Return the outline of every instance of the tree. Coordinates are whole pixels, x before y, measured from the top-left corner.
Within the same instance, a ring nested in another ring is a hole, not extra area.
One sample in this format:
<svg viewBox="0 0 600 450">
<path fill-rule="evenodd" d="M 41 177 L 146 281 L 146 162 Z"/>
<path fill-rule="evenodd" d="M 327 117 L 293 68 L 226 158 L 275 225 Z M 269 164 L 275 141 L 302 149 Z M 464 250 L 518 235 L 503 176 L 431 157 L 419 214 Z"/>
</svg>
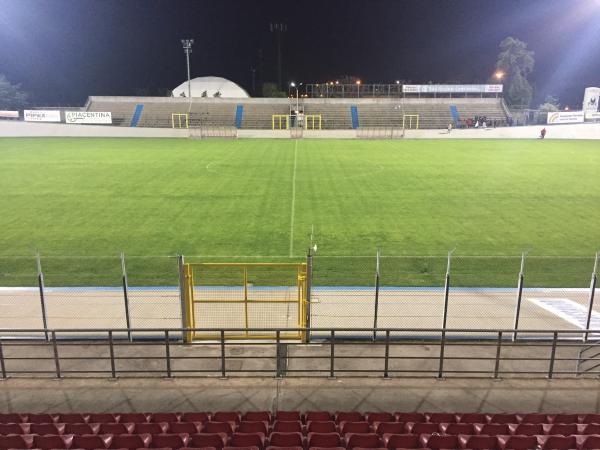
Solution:
<svg viewBox="0 0 600 450">
<path fill-rule="evenodd" d="M 11 84 L 4 74 L 0 74 L 0 109 L 9 110 L 14 110 L 21 109 L 27 106 L 29 94 L 22 90 L 20 84 Z"/>
<path fill-rule="evenodd" d="M 506 99 L 509 104 L 515 106 L 529 106 L 533 96 L 533 89 L 526 77 L 533 71 L 535 63 L 534 52 L 527 49 L 527 44 L 521 40 L 511 37 L 507 37 L 499 45 L 500 51 L 496 65 L 497 69 L 505 74 Z"/>
<path fill-rule="evenodd" d="M 544 101 L 544 103 L 540 104 L 538 108 L 540 112 L 541 113 L 554 112 L 559 110 L 560 106 L 558 97 L 551 95 L 547 95 Z"/>
<path fill-rule="evenodd" d="M 278 97 L 287 97 L 287 94 L 279 89 L 276 83 L 272 82 L 265 82 L 262 89 L 263 97 L 269 97 L 267 98 Z"/>
</svg>

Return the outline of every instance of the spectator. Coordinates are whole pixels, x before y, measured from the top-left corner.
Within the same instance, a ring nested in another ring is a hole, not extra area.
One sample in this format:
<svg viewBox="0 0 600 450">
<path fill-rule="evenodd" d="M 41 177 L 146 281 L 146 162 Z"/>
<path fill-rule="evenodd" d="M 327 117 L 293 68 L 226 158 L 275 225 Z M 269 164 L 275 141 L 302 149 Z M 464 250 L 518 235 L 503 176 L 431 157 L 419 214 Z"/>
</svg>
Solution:
<svg viewBox="0 0 600 450">
<path fill-rule="evenodd" d="M 540 139 L 544 139 L 547 132 L 546 128 L 545 127 L 541 130 L 540 135 Z"/>
</svg>

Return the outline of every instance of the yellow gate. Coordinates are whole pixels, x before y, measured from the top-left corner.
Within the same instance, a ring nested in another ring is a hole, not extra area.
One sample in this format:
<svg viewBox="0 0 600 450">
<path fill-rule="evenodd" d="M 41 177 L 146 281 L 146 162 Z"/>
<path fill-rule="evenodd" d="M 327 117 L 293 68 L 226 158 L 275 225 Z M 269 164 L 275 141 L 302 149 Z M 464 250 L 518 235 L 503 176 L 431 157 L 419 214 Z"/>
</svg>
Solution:
<svg viewBox="0 0 600 450">
<path fill-rule="evenodd" d="M 220 332 L 214 329 L 224 330 L 227 339 L 272 339 L 276 337 L 276 331 L 251 331 L 251 329 L 273 329 L 306 328 L 307 282 L 307 270 L 306 263 L 188 263 L 183 265 L 186 327 L 196 330 L 186 333 L 185 340 L 189 342 L 195 340 L 220 338 Z M 305 339 L 305 331 L 281 331 L 280 339 Z"/>
</svg>

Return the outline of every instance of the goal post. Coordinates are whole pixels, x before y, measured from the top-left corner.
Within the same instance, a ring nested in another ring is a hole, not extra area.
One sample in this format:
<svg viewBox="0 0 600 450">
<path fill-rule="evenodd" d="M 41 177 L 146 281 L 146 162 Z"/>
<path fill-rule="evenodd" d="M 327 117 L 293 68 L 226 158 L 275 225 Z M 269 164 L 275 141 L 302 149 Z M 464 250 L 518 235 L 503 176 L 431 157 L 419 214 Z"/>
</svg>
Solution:
<svg viewBox="0 0 600 450">
<path fill-rule="evenodd" d="M 418 129 L 419 127 L 419 115 L 417 114 L 405 114 L 403 115 L 402 124 L 402 128 L 405 129 Z"/>
<path fill-rule="evenodd" d="M 189 114 L 187 113 L 172 113 L 171 116 L 172 128 L 189 128 Z"/>
<path fill-rule="evenodd" d="M 285 130 L 289 129 L 289 117 L 288 115 L 280 114 L 275 114 L 273 115 L 272 116 L 272 129 L 275 130 Z"/>
<path fill-rule="evenodd" d="M 309 114 L 305 116 L 305 128 L 308 129 L 313 130 L 317 129 L 320 130 L 322 129 L 322 115 L 318 114 Z"/>
<path fill-rule="evenodd" d="M 305 329 L 307 322 L 307 263 L 188 263 L 183 265 L 186 328 L 191 329 L 183 335 L 186 342 L 209 339 L 219 339 L 221 329 L 226 339 L 276 339 L 277 333 L 273 329 L 281 329 L 279 339 L 306 340 L 305 330 L 284 330 L 288 329 Z M 254 329 L 267 329 L 260 332 Z"/>
</svg>

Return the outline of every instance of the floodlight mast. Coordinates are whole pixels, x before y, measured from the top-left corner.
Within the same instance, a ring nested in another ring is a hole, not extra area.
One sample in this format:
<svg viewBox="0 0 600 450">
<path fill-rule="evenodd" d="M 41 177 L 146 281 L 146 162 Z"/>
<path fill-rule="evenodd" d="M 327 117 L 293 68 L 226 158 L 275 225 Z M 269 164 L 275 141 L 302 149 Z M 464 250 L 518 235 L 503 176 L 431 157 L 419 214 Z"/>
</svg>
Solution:
<svg viewBox="0 0 600 450">
<path fill-rule="evenodd" d="M 190 63 L 190 53 L 192 53 L 192 46 L 194 43 L 194 39 L 182 39 L 181 42 L 183 46 L 184 53 L 186 54 L 187 75 L 188 85 L 188 94 L 189 102 L 191 103 L 191 86 Z"/>
</svg>

